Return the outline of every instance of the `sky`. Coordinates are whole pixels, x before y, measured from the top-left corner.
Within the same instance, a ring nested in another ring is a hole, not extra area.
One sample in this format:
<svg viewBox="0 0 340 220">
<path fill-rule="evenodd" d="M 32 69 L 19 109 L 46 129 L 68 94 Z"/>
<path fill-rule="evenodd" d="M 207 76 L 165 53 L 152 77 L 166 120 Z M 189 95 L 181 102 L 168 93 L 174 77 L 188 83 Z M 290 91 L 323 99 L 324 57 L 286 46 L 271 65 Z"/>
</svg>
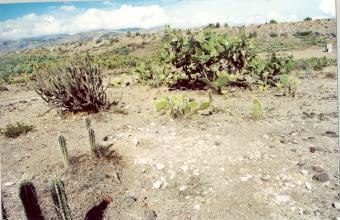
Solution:
<svg viewBox="0 0 340 220">
<path fill-rule="evenodd" d="M 173 27 L 182 28 L 186 28 L 202 26 L 211 23 L 220 22 L 221 24 L 238 25 L 259 24 L 274 19 L 280 22 L 291 21 L 298 21 L 302 20 L 306 17 L 317 18 L 326 18 L 335 17 L 335 0 L 158 0 L 113 0 L 109 1 L 104 1 L 56 2 L 0 4 L 0 40 L 11 40 L 55 34 L 74 34 L 87 31 L 102 29 L 113 30 L 127 28 L 149 28 L 160 27 L 168 24 Z"/>
</svg>

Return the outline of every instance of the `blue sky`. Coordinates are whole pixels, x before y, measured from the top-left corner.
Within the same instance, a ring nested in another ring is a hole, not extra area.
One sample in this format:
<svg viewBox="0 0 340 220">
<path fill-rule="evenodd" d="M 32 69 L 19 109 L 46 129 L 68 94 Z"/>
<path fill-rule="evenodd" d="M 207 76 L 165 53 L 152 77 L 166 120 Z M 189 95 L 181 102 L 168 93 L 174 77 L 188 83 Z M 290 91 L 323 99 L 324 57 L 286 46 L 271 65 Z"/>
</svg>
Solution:
<svg viewBox="0 0 340 220">
<path fill-rule="evenodd" d="M 154 0 L 111 0 L 113 1 L 69 2 L 27 3 L 5 4 L 0 4 L 0 39 L 13 39 L 38 36 L 52 34 L 73 34 L 85 31 L 100 29 L 115 29 L 136 27 L 147 28 L 162 26 L 166 24 L 182 28 L 200 26 L 213 22 L 229 23 L 231 25 L 235 25 L 263 23 L 270 19 L 275 19 L 279 21 L 298 21 L 303 19 L 308 16 L 315 18 L 326 18 L 335 16 L 334 4 L 334 0 L 229 0 L 162 0 L 158 1 Z"/>
</svg>

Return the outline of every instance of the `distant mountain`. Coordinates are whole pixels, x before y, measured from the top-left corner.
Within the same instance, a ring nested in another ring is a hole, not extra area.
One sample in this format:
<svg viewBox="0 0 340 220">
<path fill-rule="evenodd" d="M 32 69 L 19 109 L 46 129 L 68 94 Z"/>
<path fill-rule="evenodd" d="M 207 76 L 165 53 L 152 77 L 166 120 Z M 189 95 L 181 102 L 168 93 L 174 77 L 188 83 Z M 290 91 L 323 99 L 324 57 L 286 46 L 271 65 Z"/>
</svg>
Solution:
<svg viewBox="0 0 340 220">
<path fill-rule="evenodd" d="M 74 42 L 78 41 L 78 42 L 91 40 L 96 39 L 101 39 L 110 38 L 130 32 L 142 32 L 146 29 L 136 28 L 125 28 L 127 29 L 111 30 L 101 30 L 89 31 L 71 35 L 72 34 L 61 34 L 41 36 L 37 37 L 27 38 L 16 40 L 0 40 L 0 55 L 3 55 L 7 53 L 12 52 L 20 51 L 28 49 L 40 48 L 55 44 Z"/>
</svg>

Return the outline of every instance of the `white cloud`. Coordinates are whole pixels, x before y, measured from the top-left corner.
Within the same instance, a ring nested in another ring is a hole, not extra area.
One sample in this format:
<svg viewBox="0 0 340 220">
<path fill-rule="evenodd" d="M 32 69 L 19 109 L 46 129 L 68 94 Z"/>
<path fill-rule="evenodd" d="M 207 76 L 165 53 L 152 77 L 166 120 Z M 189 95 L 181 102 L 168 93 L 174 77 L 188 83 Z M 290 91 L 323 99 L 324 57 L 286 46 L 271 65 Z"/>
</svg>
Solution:
<svg viewBox="0 0 340 220">
<path fill-rule="evenodd" d="M 15 20 L 7 20 L 3 22 L 0 22 L 0 39 L 10 39 L 32 37 L 50 34 L 59 34 L 66 33 L 71 34 L 98 29 L 114 29 L 138 27 L 145 28 L 149 28 L 160 25 L 163 25 L 169 22 L 169 20 L 162 8 L 156 5 L 139 7 L 133 7 L 128 5 L 124 5 L 117 9 L 89 9 L 81 12 L 75 15 L 73 14 L 68 15 L 63 13 L 58 16 L 58 13 L 54 13 L 42 15 L 30 14 L 26 15 Z M 74 11 L 75 7 L 65 6 L 62 10 Z"/>
<path fill-rule="evenodd" d="M 12 39 L 38 36 L 52 34 L 71 34 L 98 29 L 106 29 L 110 30 L 135 27 L 148 28 L 169 24 L 175 27 L 185 28 L 190 27 L 201 26 L 211 23 L 219 22 L 222 24 L 226 22 L 231 25 L 256 24 L 265 22 L 274 19 L 280 22 L 289 21 L 297 21 L 302 19 L 307 16 L 314 17 L 327 17 L 335 15 L 334 4 L 334 0 L 285 0 L 284 4 L 282 0 L 242 0 L 238 1 L 228 0 L 211 0 L 207 1 L 199 0 L 160 0 L 162 7 L 158 5 L 140 6 L 123 5 L 119 8 L 115 8 L 116 2 L 112 0 L 102 1 L 106 7 L 98 9 L 94 8 L 86 9 L 81 9 L 68 4 L 60 7 L 56 7 L 41 15 L 33 14 L 29 14 L 18 18 L 14 20 L 8 20 L 0 22 L 0 39 Z M 312 1 L 315 3 L 307 5 Z"/>
<path fill-rule="evenodd" d="M 320 9 L 324 14 L 332 16 L 335 16 L 335 1 L 333 0 L 321 0 L 320 7 Z"/>
<path fill-rule="evenodd" d="M 61 6 L 60 9 L 64 11 L 71 12 L 76 10 L 76 7 L 71 5 L 68 6 L 68 5 L 64 6 Z"/>
</svg>

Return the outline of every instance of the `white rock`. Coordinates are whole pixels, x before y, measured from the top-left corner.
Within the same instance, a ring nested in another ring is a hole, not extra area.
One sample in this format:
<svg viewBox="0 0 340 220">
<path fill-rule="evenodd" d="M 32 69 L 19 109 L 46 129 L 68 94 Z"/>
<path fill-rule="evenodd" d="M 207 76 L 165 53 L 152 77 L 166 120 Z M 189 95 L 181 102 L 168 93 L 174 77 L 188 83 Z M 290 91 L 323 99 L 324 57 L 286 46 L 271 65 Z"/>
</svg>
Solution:
<svg viewBox="0 0 340 220">
<path fill-rule="evenodd" d="M 157 169 L 160 170 L 164 169 L 165 165 L 161 163 L 157 163 L 156 166 Z"/>
<path fill-rule="evenodd" d="M 7 182 L 2 185 L 5 187 L 11 186 L 15 184 L 14 182 Z"/>
<path fill-rule="evenodd" d="M 261 179 L 264 181 L 268 181 L 272 178 L 271 177 L 270 175 L 265 175 L 267 176 L 263 176 Z"/>
<path fill-rule="evenodd" d="M 161 187 L 162 183 L 162 181 L 157 181 L 153 183 L 153 188 L 158 189 Z"/>
<path fill-rule="evenodd" d="M 226 170 L 222 167 L 218 169 L 222 172 L 223 172 Z"/>
<path fill-rule="evenodd" d="M 334 202 L 334 205 L 335 209 L 340 210 L 340 202 L 336 201 L 338 202 Z"/>
<path fill-rule="evenodd" d="M 135 164 L 144 165 L 148 164 L 148 160 L 143 158 L 139 159 L 135 159 L 134 162 Z"/>
<path fill-rule="evenodd" d="M 200 204 L 195 204 L 194 209 L 198 210 L 199 208 L 200 210 Z"/>
<path fill-rule="evenodd" d="M 183 185 L 185 186 L 182 186 L 178 189 L 183 192 L 184 191 L 187 189 L 187 186 Z"/>
<path fill-rule="evenodd" d="M 133 145 L 136 146 L 139 144 L 139 141 L 136 137 L 133 141 Z"/>
<path fill-rule="evenodd" d="M 196 169 L 193 171 L 193 175 L 198 176 L 199 176 L 199 169 Z"/>
<path fill-rule="evenodd" d="M 302 174 L 305 176 L 309 175 L 308 174 L 308 171 L 306 170 L 302 170 L 301 173 Z"/>
<path fill-rule="evenodd" d="M 290 199 L 290 197 L 286 195 L 275 195 L 276 197 L 276 203 L 278 204 L 282 204 L 288 202 Z"/>
<path fill-rule="evenodd" d="M 241 177 L 240 178 L 242 182 L 244 182 L 252 178 L 252 176 L 248 174 L 247 176 Z"/>
<path fill-rule="evenodd" d="M 306 189 L 311 190 L 312 187 L 310 183 L 306 182 L 305 185 Z"/>
<path fill-rule="evenodd" d="M 184 173 L 185 172 L 188 170 L 188 166 L 187 165 L 183 165 L 182 167 L 181 165 L 181 169 Z"/>
<path fill-rule="evenodd" d="M 153 122 L 149 124 L 152 126 L 154 126 L 157 125 Z"/>
</svg>

